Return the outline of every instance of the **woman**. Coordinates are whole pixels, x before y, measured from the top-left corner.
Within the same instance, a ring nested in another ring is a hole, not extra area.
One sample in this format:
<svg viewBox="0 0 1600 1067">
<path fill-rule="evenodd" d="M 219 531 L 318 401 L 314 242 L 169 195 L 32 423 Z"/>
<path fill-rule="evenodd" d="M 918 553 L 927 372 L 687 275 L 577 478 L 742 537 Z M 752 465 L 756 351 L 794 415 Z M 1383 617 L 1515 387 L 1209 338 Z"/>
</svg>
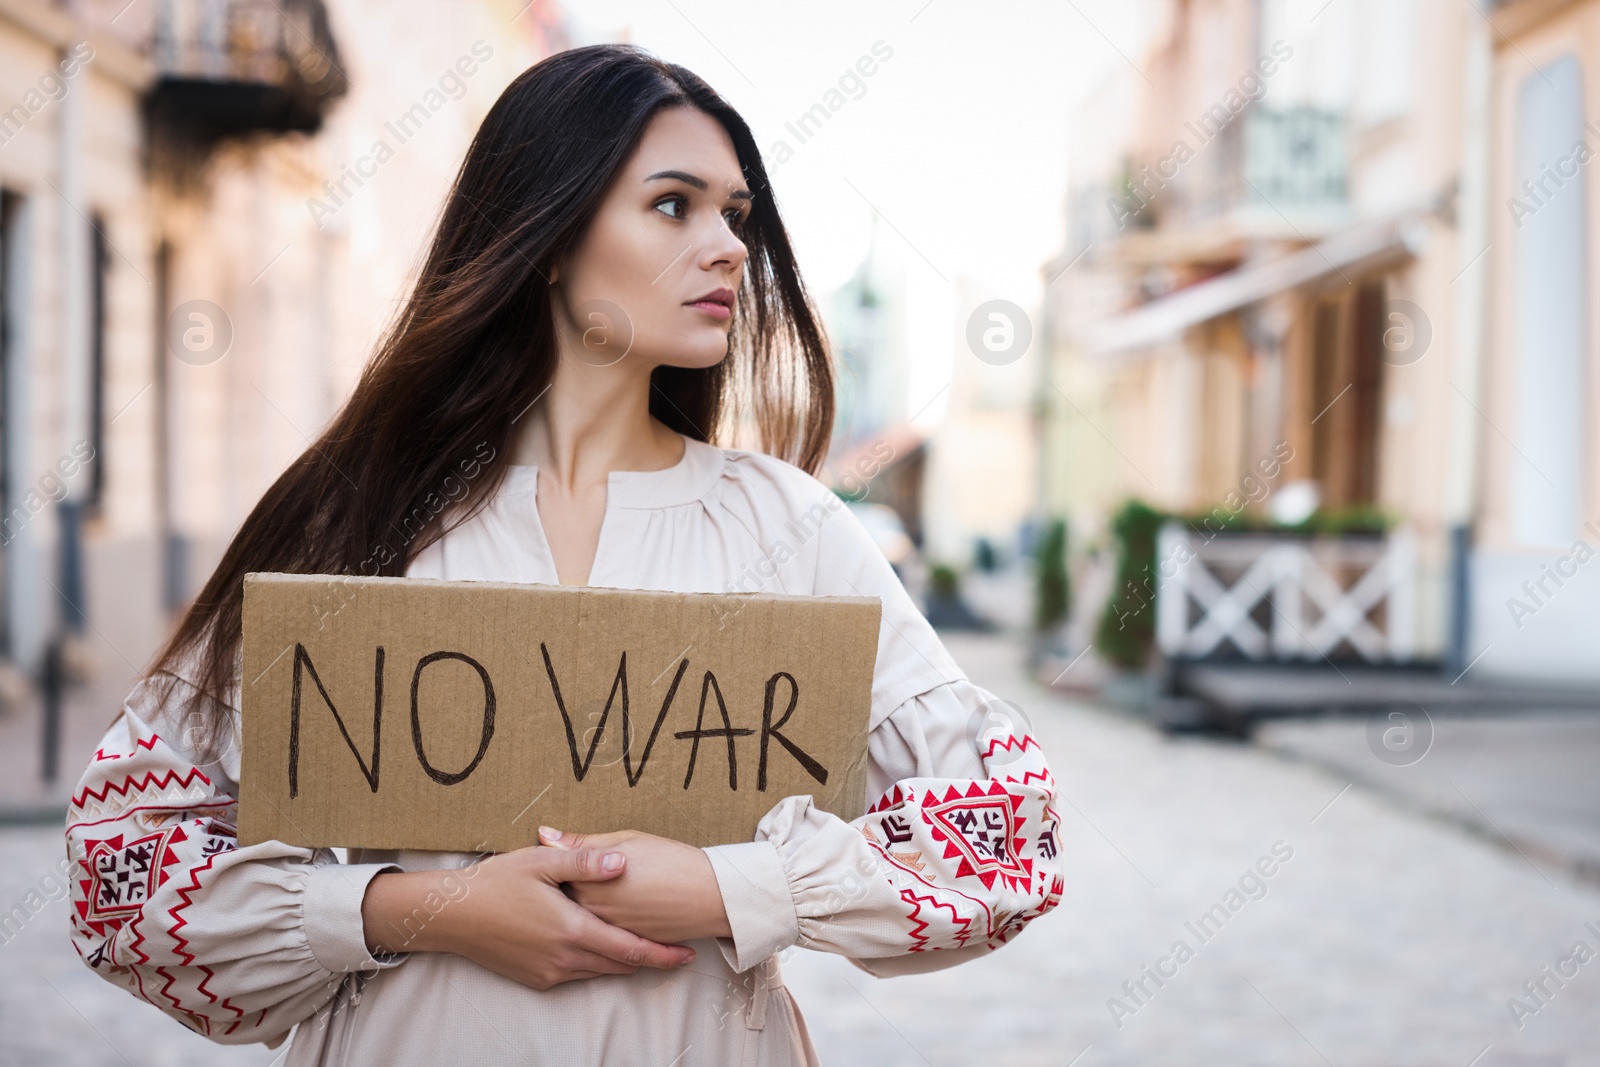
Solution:
<svg viewBox="0 0 1600 1067">
<path fill-rule="evenodd" d="M 504 92 L 473 140 L 412 295 L 346 404 L 319 440 L 269 489 L 104 739 L 75 795 L 66 830 L 77 878 L 72 936 L 89 967 L 218 1042 L 280 1044 L 297 1023 L 288 1064 L 816 1062 L 802 1019 L 782 986 L 776 955 L 797 945 L 839 953 L 879 976 L 929 970 L 988 953 L 1058 901 L 1060 891 L 1051 776 L 1033 738 L 987 728 L 994 697 L 965 679 L 858 522 L 814 476 L 830 433 L 833 387 L 827 351 L 746 123 L 693 73 L 625 46 L 563 52 L 529 69 Z M 870 814 L 849 824 L 795 796 L 774 805 L 751 842 L 704 849 L 628 831 L 587 838 L 541 830 L 543 845 L 495 856 L 353 850 L 345 864 L 327 850 L 235 842 L 241 579 L 249 571 L 380 574 L 656 589 L 874 595 L 884 604 L 872 696 Z M 735 427 L 759 437 L 761 451 L 715 446 Z"/>
</svg>

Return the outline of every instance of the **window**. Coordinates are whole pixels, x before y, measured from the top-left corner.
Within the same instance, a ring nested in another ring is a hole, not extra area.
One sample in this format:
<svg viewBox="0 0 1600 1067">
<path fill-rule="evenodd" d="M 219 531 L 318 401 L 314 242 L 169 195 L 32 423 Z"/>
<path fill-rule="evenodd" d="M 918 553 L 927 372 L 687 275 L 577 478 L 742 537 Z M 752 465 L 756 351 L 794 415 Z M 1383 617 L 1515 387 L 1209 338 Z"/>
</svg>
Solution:
<svg viewBox="0 0 1600 1067">
<path fill-rule="evenodd" d="M 1519 213 L 1513 236 L 1513 411 L 1510 501 L 1513 538 L 1529 547 L 1567 547 L 1578 534 L 1581 495 L 1584 321 L 1587 286 L 1584 173 L 1571 159 L 1573 146 L 1584 139 L 1581 70 L 1577 58 L 1569 53 L 1523 79 L 1515 105 L 1513 197 L 1531 210 Z"/>
</svg>

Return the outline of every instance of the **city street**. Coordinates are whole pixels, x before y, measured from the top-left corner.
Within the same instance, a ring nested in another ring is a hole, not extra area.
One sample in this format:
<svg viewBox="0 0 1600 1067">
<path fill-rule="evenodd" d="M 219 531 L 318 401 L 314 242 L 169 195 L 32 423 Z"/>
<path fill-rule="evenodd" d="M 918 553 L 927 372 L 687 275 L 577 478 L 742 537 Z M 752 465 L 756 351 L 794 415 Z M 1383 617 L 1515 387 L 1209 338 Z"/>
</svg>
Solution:
<svg viewBox="0 0 1600 1067">
<path fill-rule="evenodd" d="M 691 1009 L 653 1010 L 645 975 L 568 986 L 569 998 L 494 979 L 469 944 L 528 911 L 492 890 L 418 942 L 451 882 L 415 876 L 364 898 L 337 867 L 289 894 L 205 875 L 229 834 L 151 825 L 212 809 L 216 778 L 178 769 L 152 736 L 105 740 L 138 677 L 201 699 L 177 720 L 147 716 L 183 761 L 245 702 L 242 841 L 508 850 L 538 826 L 635 829 L 693 843 L 746 838 L 775 797 L 845 814 L 868 760 L 859 749 L 869 687 L 905 765 L 880 768 L 912 789 L 852 826 L 772 816 L 784 864 L 702 866 L 668 880 L 641 854 L 592 897 L 565 886 L 598 914 L 663 938 L 712 929 L 700 921 L 648 926 L 630 886 L 760 937 L 787 878 L 800 914 L 823 913 L 781 954 L 777 993 L 791 997 L 823 1064 L 841 1067 L 1600 1067 L 1600 0 L 751 5 L 709 0 L 0 0 L 0 1067 L 282 1067 L 291 1047 L 215 1045 L 154 1005 L 203 1029 L 279 1010 L 239 1038 L 305 1020 L 275 952 L 333 970 L 359 1021 L 308 1057 L 327 1067 L 471 1060 L 476 1041 L 522 1034 L 527 1058 L 689 1067 L 746 1041 L 727 1018 L 742 986 L 725 967 L 688 989 Z M 816 944 L 863 954 L 1010 941 L 952 967 L 880 980 Z M 400 931 L 384 948 L 455 948 L 462 955 L 406 958 L 379 989 L 344 979 L 371 922 Z M 83 965 L 69 932 L 124 929 L 117 972 L 148 1004 Z M 996 763 L 1004 709 L 1019 713 L 1051 773 Z M 956 676 L 919 628 L 925 620 L 993 702 L 929 690 Z M 837 872 L 870 845 L 897 867 L 864 883 Z M 268 975 L 257 1005 L 219 967 Z M 950 769 L 971 734 L 992 762 Z M 945 774 L 995 776 L 987 785 L 933 790 Z M 447 1009 L 451 972 L 481 983 Z M 895 707 L 966 732 L 909 728 Z"/>
<path fill-rule="evenodd" d="M 1002 638 L 947 635 L 946 642 L 976 682 L 1027 710 L 1059 777 L 1068 884 L 1062 905 L 989 959 L 931 975 L 880 981 L 838 959 L 799 951 L 785 970 L 825 1064 L 1112 1064 L 1578 1066 L 1600 1045 L 1600 892 L 1542 857 L 1421 812 L 1344 775 L 1255 746 L 1199 739 L 1167 739 L 1121 714 L 1069 702 L 1026 681 L 1013 647 Z M 0 1064 L 270 1064 L 278 1052 L 212 1046 L 95 977 L 77 961 L 65 938 L 66 903 L 56 899 L 0 949 Z M 0 902 L 20 902 L 61 852 L 53 825 L 0 830 Z"/>
</svg>

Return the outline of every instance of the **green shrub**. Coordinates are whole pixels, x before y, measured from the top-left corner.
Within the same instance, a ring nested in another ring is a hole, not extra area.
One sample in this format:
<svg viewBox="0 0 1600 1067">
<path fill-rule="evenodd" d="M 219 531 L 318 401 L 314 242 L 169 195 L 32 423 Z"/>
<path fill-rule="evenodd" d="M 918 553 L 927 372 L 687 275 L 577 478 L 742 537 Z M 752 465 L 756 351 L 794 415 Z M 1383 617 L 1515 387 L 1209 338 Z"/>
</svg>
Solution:
<svg viewBox="0 0 1600 1067">
<path fill-rule="evenodd" d="M 1318 510 L 1302 523 L 1290 525 L 1273 522 L 1267 517 L 1242 511 L 1231 513 L 1224 507 L 1191 515 L 1178 515 L 1161 512 L 1138 500 L 1128 500 L 1112 519 L 1111 528 L 1116 556 L 1116 574 L 1112 592 L 1097 626 L 1096 649 L 1103 659 L 1119 667 L 1136 670 L 1148 664 L 1154 644 L 1156 617 L 1156 540 L 1160 526 L 1169 519 L 1182 522 L 1203 539 L 1220 532 L 1250 532 L 1328 536 L 1355 535 L 1382 535 L 1394 526 L 1392 518 L 1374 507 L 1366 506 Z"/>
<path fill-rule="evenodd" d="M 1035 598 L 1035 629 L 1039 632 L 1048 631 L 1069 617 L 1071 609 L 1071 582 L 1068 567 L 1068 532 L 1065 520 L 1056 519 L 1051 521 L 1035 550 L 1036 593 Z"/>
<path fill-rule="evenodd" d="M 1319 508 L 1302 522 L 1290 524 L 1273 521 L 1269 516 L 1240 511 L 1231 514 L 1223 505 L 1209 512 L 1173 516 L 1201 536 L 1223 532 L 1282 533 L 1331 536 L 1352 535 L 1383 535 L 1394 526 L 1393 517 L 1371 505 L 1353 505 L 1335 509 Z"/>
<path fill-rule="evenodd" d="M 1114 515 L 1111 526 L 1116 556 L 1116 571 L 1113 589 L 1097 628 L 1096 649 L 1103 660 L 1126 669 L 1136 669 L 1145 666 L 1149 660 L 1155 634 L 1155 585 L 1152 577 L 1155 572 L 1156 536 L 1160 526 L 1170 516 L 1137 500 L 1130 500 Z"/>
</svg>

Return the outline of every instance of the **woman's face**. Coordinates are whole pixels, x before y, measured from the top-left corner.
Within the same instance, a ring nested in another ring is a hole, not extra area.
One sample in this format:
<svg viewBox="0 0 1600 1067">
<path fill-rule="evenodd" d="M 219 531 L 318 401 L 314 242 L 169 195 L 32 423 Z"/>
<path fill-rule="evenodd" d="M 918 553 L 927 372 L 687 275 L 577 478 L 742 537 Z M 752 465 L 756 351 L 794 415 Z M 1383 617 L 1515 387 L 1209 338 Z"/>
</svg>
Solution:
<svg viewBox="0 0 1600 1067">
<path fill-rule="evenodd" d="M 656 113 L 639 144 L 607 194 L 577 248 L 552 271 L 557 316 L 571 343 L 563 346 L 591 365 L 607 365 L 624 359 L 641 366 L 669 365 L 692 368 L 713 366 L 726 356 L 730 329 L 747 254 L 739 234 L 752 207 L 732 142 L 718 121 L 697 110 L 679 106 Z"/>
</svg>

